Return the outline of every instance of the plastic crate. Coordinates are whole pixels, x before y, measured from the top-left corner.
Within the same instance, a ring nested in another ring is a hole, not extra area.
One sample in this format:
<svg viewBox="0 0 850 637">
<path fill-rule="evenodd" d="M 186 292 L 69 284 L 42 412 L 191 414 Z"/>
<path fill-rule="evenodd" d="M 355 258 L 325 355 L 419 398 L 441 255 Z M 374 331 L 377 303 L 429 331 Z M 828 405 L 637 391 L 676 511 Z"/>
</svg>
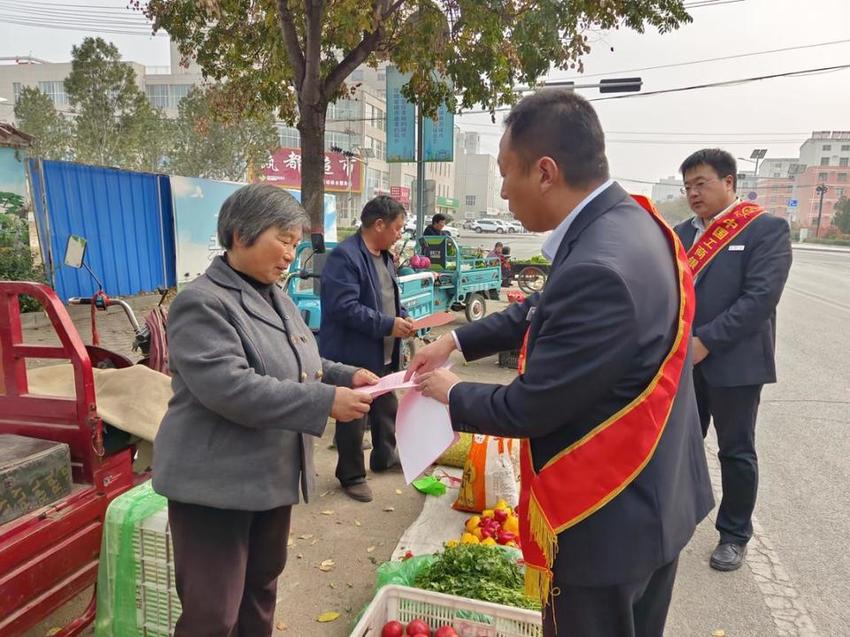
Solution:
<svg viewBox="0 0 850 637">
<path fill-rule="evenodd" d="M 519 360 L 519 350 L 513 350 L 511 351 L 507 351 L 499 352 L 498 357 L 498 367 L 517 369 Z"/>
<path fill-rule="evenodd" d="M 387 585 L 380 589 L 351 633 L 349 637 L 380 637 L 383 626 L 393 619 L 405 624 L 414 619 L 419 618 L 426 622 L 433 631 L 445 624 L 450 624 L 461 637 L 542 637 L 542 620 L 539 612 L 506 606 L 398 585 Z"/>
<path fill-rule="evenodd" d="M 148 481 L 114 499 L 107 512 L 98 578 L 98 599 L 95 631 L 96 637 L 170 637 L 182 610 L 176 591 L 172 546 L 168 524 L 167 501 L 153 491 Z"/>
<path fill-rule="evenodd" d="M 137 568 L 137 620 L 145 635 L 166 637 L 174 634 L 174 628 L 182 610 L 176 590 L 172 545 L 168 525 L 168 511 L 164 508 L 143 521 L 137 528 L 133 536 L 133 545 Z"/>
</svg>

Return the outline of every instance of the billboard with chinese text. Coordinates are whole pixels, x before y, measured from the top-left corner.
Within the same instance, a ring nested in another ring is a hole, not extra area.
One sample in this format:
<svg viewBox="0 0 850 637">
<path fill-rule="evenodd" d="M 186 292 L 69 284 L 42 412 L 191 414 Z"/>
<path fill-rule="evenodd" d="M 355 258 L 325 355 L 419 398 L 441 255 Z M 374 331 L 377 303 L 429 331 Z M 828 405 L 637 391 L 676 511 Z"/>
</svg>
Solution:
<svg viewBox="0 0 850 637">
<path fill-rule="evenodd" d="M 411 73 L 401 74 L 394 65 L 386 68 L 387 100 L 387 133 L 386 162 L 408 162 L 415 161 L 415 106 L 402 95 L 401 90 L 410 79 Z"/>
<path fill-rule="evenodd" d="M 347 157 L 341 153 L 335 152 L 325 152 L 325 192 L 345 192 L 360 193 L 362 189 L 362 163 L 355 158 Z M 269 162 L 261 171 L 265 181 L 289 189 L 301 189 L 301 148 L 280 148 L 272 156 Z"/>
<path fill-rule="evenodd" d="M 174 225 L 176 252 L 177 282 L 179 287 L 203 274 L 214 257 L 222 252 L 217 236 L 217 216 L 222 203 L 228 196 L 246 184 L 185 177 L 174 176 L 170 178 L 174 209 Z M 326 241 L 336 241 L 336 197 L 326 194 L 324 199 L 325 207 L 325 226 L 324 231 Z M 300 190 L 287 189 L 294 197 L 300 201 Z"/>
<path fill-rule="evenodd" d="M 453 161 L 454 133 L 454 113 L 449 110 L 444 102 L 439 108 L 435 119 L 425 118 L 423 136 L 424 136 L 423 159 L 427 162 L 435 162 L 442 161 L 449 162 Z"/>
</svg>

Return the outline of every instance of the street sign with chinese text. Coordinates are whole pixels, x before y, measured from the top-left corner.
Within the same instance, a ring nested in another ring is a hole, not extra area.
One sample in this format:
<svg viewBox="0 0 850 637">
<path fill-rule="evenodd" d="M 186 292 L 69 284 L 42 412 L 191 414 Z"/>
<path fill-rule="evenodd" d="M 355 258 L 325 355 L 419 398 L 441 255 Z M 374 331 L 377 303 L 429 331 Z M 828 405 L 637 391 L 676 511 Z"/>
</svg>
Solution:
<svg viewBox="0 0 850 637">
<path fill-rule="evenodd" d="M 324 180 L 326 192 L 345 192 L 360 193 L 362 189 L 362 164 L 355 159 L 336 152 L 325 152 L 325 170 Z M 266 182 L 286 188 L 301 189 L 301 149 L 295 148 L 280 148 L 272 156 L 271 161 L 261 170 Z"/>
<path fill-rule="evenodd" d="M 391 186 L 389 195 L 405 206 L 409 206 L 411 199 L 411 193 L 410 188 L 401 186 Z"/>
<path fill-rule="evenodd" d="M 455 209 L 459 208 L 459 200 L 455 198 L 444 197 L 442 196 L 437 196 L 437 201 L 436 199 L 437 206 Z"/>
<path fill-rule="evenodd" d="M 438 110 L 436 119 L 424 118 L 424 161 L 429 162 L 444 161 L 449 162 L 453 161 L 454 129 L 454 113 L 449 110 L 444 102 Z"/>
<path fill-rule="evenodd" d="M 415 138 L 416 128 L 414 103 L 409 102 L 400 92 L 410 79 L 411 73 L 401 74 L 395 66 L 388 66 L 386 70 L 387 129 L 386 162 L 411 162 L 415 160 Z"/>
</svg>

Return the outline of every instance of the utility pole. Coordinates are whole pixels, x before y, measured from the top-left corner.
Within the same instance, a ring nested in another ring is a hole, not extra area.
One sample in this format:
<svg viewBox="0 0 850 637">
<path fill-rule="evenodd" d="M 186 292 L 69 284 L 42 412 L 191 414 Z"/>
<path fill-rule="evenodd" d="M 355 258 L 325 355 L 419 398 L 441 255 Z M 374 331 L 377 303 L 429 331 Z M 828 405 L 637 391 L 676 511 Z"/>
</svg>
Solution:
<svg viewBox="0 0 850 637">
<path fill-rule="evenodd" d="M 819 204 L 817 221 L 816 230 L 816 238 L 819 238 L 819 234 L 821 225 L 821 221 L 823 204 L 824 195 L 829 189 L 826 184 L 820 184 L 816 187 L 816 191 L 819 195 Z"/>
<path fill-rule="evenodd" d="M 417 104 L 416 111 L 416 127 L 417 125 L 416 142 L 417 186 L 416 225 L 415 236 L 418 238 L 423 236 L 425 209 L 425 175 L 424 152 L 424 120 L 421 106 Z"/>
</svg>

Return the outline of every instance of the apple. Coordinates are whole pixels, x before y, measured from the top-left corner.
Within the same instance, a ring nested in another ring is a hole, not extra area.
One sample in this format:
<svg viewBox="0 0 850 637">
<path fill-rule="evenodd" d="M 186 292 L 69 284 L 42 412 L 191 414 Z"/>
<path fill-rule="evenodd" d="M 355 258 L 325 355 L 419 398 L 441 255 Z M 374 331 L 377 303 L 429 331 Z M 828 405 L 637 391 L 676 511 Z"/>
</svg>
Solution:
<svg viewBox="0 0 850 637">
<path fill-rule="evenodd" d="M 453 627 L 449 625 L 442 626 L 435 632 L 434 637 L 457 637 L 457 634 Z"/>
<path fill-rule="evenodd" d="M 494 519 L 501 524 L 502 524 L 508 519 L 509 513 L 507 509 L 502 509 L 498 508 L 494 510 Z"/>
</svg>

